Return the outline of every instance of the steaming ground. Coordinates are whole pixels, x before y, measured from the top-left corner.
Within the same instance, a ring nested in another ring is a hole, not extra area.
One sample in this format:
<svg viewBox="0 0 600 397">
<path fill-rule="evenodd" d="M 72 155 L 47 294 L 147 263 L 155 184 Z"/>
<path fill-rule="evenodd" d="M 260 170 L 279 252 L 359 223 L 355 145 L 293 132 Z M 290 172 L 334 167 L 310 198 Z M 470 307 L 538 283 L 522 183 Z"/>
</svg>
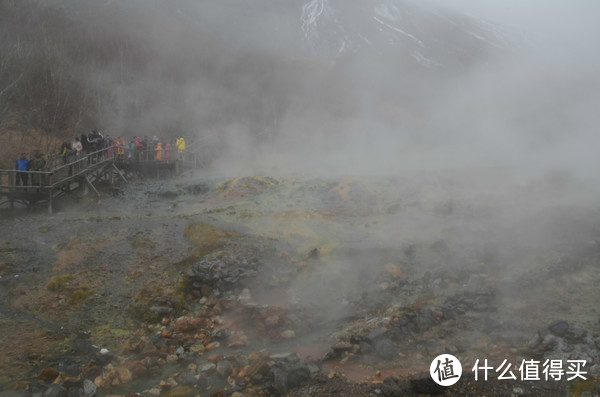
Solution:
<svg viewBox="0 0 600 397">
<path fill-rule="evenodd" d="M 448 351 L 471 363 L 476 359 L 533 358 L 532 339 L 538 332 L 559 319 L 586 331 L 589 338 L 598 332 L 598 256 L 600 252 L 600 212 L 587 187 L 560 173 L 532 179 L 502 167 L 455 172 L 407 172 L 392 176 L 334 176 L 282 175 L 226 178 L 203 172 L 190 179 L 137 182 L 104 191 L 101 200 L 85 198 L 75 204 L 64 202 L 55 215 L 21 213 L 3 218 L 1 260 L 2 327 L 19 331 L 2 340 L 6 388 L 15 380 L 35 377 L 43 367 L 72 365 L 82 358 L 70 347 L 77 332 L 89 331 L 89 343 L 106 346 L 126 358 L 122 343 L 148 331 L 133 318 L 131 307 L 144 304 L 139 291 L 175 291 L 189 267 L 224 262 L 257 264 L 257 276 L 236 281 L 233 287 L 223 287 L 220 298 L 225 300 L 220 327 L 249 338 L 240 353 L 224 347 L 214 353 L 238 357 L 264 348 L 273 353 L 295 351 L 319 359 L 322 372 L 344 374 L 353 381 L 376 381 L 375 369 L 402 378 L 426 369 L 434 356 Z M 198 222 L 216 227 L 226 245 L 210 245 L 200 257 L 185 236 L 188 225 Z M 143 391 L 156 385 L 169 374 L 164 371 L 117 390 Z M 388 354 L 363 344 L 370 332 L 384 328 Z M 199 316 L 211 307 L 189 294 L 187 316 Z M 49 290 L 50 277 L 72 275 L 63 292 Z M 94 292 L 82 302 L 73 301 L 74 288 L 85 284 Z M 361 348 L 349 354 L 330 348 L 341 343 L 355 344 Z M 225 387 L 225 381 L 217 375 L 207 386 Z M 284 323 L 272 319 L 291 315 L 301 321 Z M 256 322 L 257 310 L 277 312 Z M 597 364 L 597 350 L 586 353 L 591 365 Z M 260 321 L 275 321 L 271 328 L 260 332 Z M 209 353 L 193 357 L 194 362 L 203 363 Z"/>
</svg>

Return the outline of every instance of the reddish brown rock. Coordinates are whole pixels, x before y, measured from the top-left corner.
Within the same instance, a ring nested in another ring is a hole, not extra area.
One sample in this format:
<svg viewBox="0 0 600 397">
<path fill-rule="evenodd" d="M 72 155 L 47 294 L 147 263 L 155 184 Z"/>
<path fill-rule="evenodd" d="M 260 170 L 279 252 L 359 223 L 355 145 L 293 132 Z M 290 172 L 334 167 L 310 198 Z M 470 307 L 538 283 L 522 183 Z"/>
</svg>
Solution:
<svg viewBox="0 0 600 397">
<path fill-rule="evenodd" d="M 202 296 L 210 297 L 212 295 L 213 291 L 212 287 L 206 284 L 203 284 L 200 289 Z"/>
<path fill-rule="evenodd" d="M 148 368 L 141 362 L 135 362 L 130 365 L 130 370 L 133 376 L 137 378 L 138 377 L 144 377 L 148 375 Z"/>
<path fill-rule="evenodd" d="M 216 363 L 222 360 L 222 356 L 217 354 L 215 354 L 207 357 L 207 361 L 211 362 L 212 363 Z"/>
<path fill-rule="evenodd" d="M 266 375 L 269 371 L 269 366 L 266 359 L 261 357 L 261 358 L 255 360 L 250 364 L 249 368 L 245 371 L 245 375 L 250 378 L 257 374 Z"/>
<path fill-rule="evenodd" d="M 173 336 L 172 332 L 171 332 L 165 328 L 164 330 L 163 328 L 160 334 L 160 337 L 165 338 L 171 338 Z"/>
<path fill-rule="evenodd" d="M 60 375 L 59 371 L 54 368 L 50 367 L 43 369 L 36 379 L 42 382 L 51 383 Z"/>
<path fill-rule="evenodd" d="M 140 353 L 143 357 L 153 357 L 158 355 L 158 350 L 154 345 L 152 342 L 148 341 L 144 342 L 144 343 Z"/>
</svg>

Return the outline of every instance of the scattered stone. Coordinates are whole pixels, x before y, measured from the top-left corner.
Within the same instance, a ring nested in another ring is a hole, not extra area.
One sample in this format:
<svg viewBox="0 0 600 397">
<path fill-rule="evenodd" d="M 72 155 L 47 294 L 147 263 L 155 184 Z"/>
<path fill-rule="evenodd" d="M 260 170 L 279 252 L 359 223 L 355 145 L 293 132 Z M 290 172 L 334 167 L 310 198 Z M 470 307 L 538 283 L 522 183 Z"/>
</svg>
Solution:
<svg viewBox="0 0 600 397">
<path fill-rule="evenodd" d="M 209 343 L 205 346 L 206 350 L 213 350 L 218 348 L 222 345 L 217 341 Z"/>
<path fill-rule="evenodd" d="M 292 330 L 286 330 L 281 333 L 281 337 L 285 339 L 291 339 L 295 337 L 295 332 Z"/>
<path fill-rule="evenodd" d="M 150 311 L 155 313 L 160 316 L 163 316 L 171 313 L 174 310 L 170 307 L 166 306 L 151 306 L 149 309 Z"/>
<path fill-rule="evenodd" d="M 249 368 L 246 372 L 248 376 L 252 378 L 256 375 L 261 375 L 261 377 L 268 374 L 270 368 L 265 358 L 257 358 L 257 359 L 252 361 L 252 363 Z"/>
<path fill-rule="evenodd" d="M 132 377 L 131 371 L 127 368 L 123 367 L 119 367 L 118 369 L 117 367 L 117 372 L 119 380 L 123 383 L 127 383 L 127 382 L 131 381 Z"/>
<path fill-rule="evenodd" d="M 189 350 L 192 352 L 197 353 L 201 353 L 205 351 L 206 350 L 205 346 L 201 343 L 197 343 L 190 346 Z"/>
<path fill-rule="evenodd" d="M 377 340 L 382 338 L 386 336 L 387 334 L 387 329 L 385 328 L 377 328 L 372 331 L 367 335 L 366 339 L 369 343 L 374 344 Z"/>
<path fill-rule="evenodd" d="M 211 373 L 215 371 L 216 371 L 217 366 L 213 363 L 207 363 L 200 365 L 198 369 L 198 372 L 203 373 Z"/>
<path fill-rule="evenodd" d="M 196 385 L 197 381 L 196 374 L 191 371 L 187 371 L 183 377 L 180 382 L 181 385 L 188 386 L 192 386 Z"/>
<path fill-rule="evenodd" d="M 287 375 L 287 387 L 291 389 L 296 388 L 301 386 L 310 379 L 310 375 L 311 373 L 309 368 L 304 364 L 297 364 L 289 369 Z"/>
<path fill-rule="evenodd" d="M 230 361 L 226 360 L 222 360 L 217 364 L 216 369 L 217 373 L 223 378 L 226 379 L 232 372 L 232 366 Z"/>
<path fill-rule="evenodd" d="M 83 382 L 83 391 L 85 396 L 87 397 L 91 397 L 95 395 L 97 391 L 97 387 L 91 380 L 87 379 L 86 378 Z"/>
<path fill-rule="evenodd" d="M 65 389 L 59 384 L 51 384 L 46 390 L 43 394 L 43 397 L 59 397 L 63 396 L 67 394 Z"/>
<path fill-rule="evenodd" d="M 59 371 L 54 368 L 50 367 L 43 369 L 36 379 L 41 382 L 52 383 L 60 375 Z"/>
<path fill-rule="evenodd" d="M 548 330 L 553 334 L 560 337 L 564 337 L 569 326 L 568 322 L 561 320 L 559 320 L 552 323 L 548 326 Z"/>
<path fill-rule="evenodd" d="M 446 387 L 439 385 L 429 376 L 423 376 L 425 377 L 415 379 L 411 379 L 410 382 L 412 388 L 415 393 L 436 395 L 440 394 L 444 394 Z"/>
<path fill-rule="evenodd" d="M 155 345 L 151 342 L 150 341 L 146 341 L 141 349 L 140 354 L 143 357 L 153 357 L 158 355 L 158 350 Z"/>
<path fill-rule="evenodd" d="M 189 386 L 178 385 L 173 387 L 164 389 L 160 392 L 160 396 L 163 397 L 185 397 L 189 396 L 194 395 L 195 391 L 193 387 Z"/>
<path fill-rule="evenodd" d="M 220 329 L 215 331 L 210 334 L 211 338 L 215 340 L 220 340 L 228 338 L 232 333 L 231 331 L 224 329 Z"/>
<path fill-rule="evenodd" d="M 178 360 L 178 356 L 174 354 L 168 354 L 166 358 L 167 363 L 176 363 Z"/>
<path fill-rule="evenodd" d="M 82 387 L 74 386 L 73 387 L 69 387 L 67 391 L 67 397 L 80 397 L 85 394 Z"/>
<path fill-rule="evenodd" d="M 378 394 L 382 393 L 386 396 L 401 396 L 404 394 L 402 389 L 397 379 L 393 377 L 386 377 L 382 384 L 380 393 L 375 393 Z"/>
<path fill-rule="evenodd" d="M 332 348 L 336 354 L 337 352 L 338 354 L 343 352 L 352 351 L 353 347 L 353 346 L 351 343 L 347 342 L 339 342 L 332 347 Z"/>
<path fill-rule="evenodd" d="M 273 380 L 273 387 L 279 395 L 283 395 L 288 392 L 287 376 L 285 372 L 281 369 L 276 367 L 271 369 L 271 376 Z"/>
</svg>

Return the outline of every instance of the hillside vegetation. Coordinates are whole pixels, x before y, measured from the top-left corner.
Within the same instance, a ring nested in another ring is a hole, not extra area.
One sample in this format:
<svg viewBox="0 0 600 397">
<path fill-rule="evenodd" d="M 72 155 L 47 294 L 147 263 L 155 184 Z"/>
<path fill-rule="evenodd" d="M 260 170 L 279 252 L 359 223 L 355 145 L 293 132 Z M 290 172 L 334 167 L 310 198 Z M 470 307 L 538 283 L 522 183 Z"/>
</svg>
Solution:
<svg viewBox="0 0 600 397">
<path fill-rule="evenodd" d="M 211 33 L 203 32 L 201 27 L 185 21 L 175 14 L 152 8 L 129 7 L 125 4 L 96 4 L 85 2 L 75 5 L 64 2 L 50 2 L 34 0 L 0 1 L 0 168 L 12 167 L 12 163 L 20 151 L 50 151 L 59 147 L 62 141 L 93 129 L 99 129 L 113 135 L 158 135 L 168 138 L 180 134 L 195 135 L 236 124 L 242 124 L 255 136 L 272 134 L 278 127 L 277 123 L 285 102 L 284 94 L 293 91 L 290 86 L 301 84 L 285 77 L 296 68 L 312 70 L 313 66 L 305 64 L 296 65 L 265 54 L 235 49 Z M 222 144 L 215 133 L 211 145 L 216 146 Z"/>
<path fill-rule="evenodd" d="M 234 146 L 246 150 L 251 145 L 281 138 L 289 146 L 313 141 L 319 146 L 323 137 L 339 136 L 351 129 L 360 136 L 378 127 L 396 134 L 399 127 L 408 130 L 421 124 L 443 88 L 483 58 L 494 45 L 491 36 L 470 20 L 439 18 L 438 14 L 409 2 L 400 8 L 379 2 L 369 3 L 369 10 L 332 3 L 320 15 L 307 15 L 308 3 L 300 1 L 292 3 L 263 0 L 248 5 L 242 2 L 182 0 L 165 5 L 162 1 L 24 0 L 0 0 L 0 168 L 10 168 L 19 152 L 52 151 L 75 136 L 96 129 L 114 136 L 159 136 L 166 140 L 183 134 L 189 141 L 200 140 L 207 162 Z M 391 24 L 398 23 L 407 32 Z"/>
</svg>

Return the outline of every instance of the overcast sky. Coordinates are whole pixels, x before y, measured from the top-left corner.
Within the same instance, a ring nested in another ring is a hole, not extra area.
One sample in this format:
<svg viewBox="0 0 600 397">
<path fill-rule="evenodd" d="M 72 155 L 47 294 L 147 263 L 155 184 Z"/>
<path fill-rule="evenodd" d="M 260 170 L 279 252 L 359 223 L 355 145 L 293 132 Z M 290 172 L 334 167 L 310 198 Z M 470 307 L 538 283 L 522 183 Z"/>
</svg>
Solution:
<svg viewBox="0 0 600 397">
<path fill-rule="evenodd" d="M 540 44 L 550 46 L 564 54 L 569 54 L 579 57 L 585 57 L 596 62 L 600 59 L 600 45 L 598 39 L 600 35 L 600 25 L 598 21 L 600 17 L 600 1 L 596 0 L 430 0 L 436 3 L 441 4 L 468 14 L 477 16 L 511 29 L 515 29 L 540 40 Z"/>
</svg>

